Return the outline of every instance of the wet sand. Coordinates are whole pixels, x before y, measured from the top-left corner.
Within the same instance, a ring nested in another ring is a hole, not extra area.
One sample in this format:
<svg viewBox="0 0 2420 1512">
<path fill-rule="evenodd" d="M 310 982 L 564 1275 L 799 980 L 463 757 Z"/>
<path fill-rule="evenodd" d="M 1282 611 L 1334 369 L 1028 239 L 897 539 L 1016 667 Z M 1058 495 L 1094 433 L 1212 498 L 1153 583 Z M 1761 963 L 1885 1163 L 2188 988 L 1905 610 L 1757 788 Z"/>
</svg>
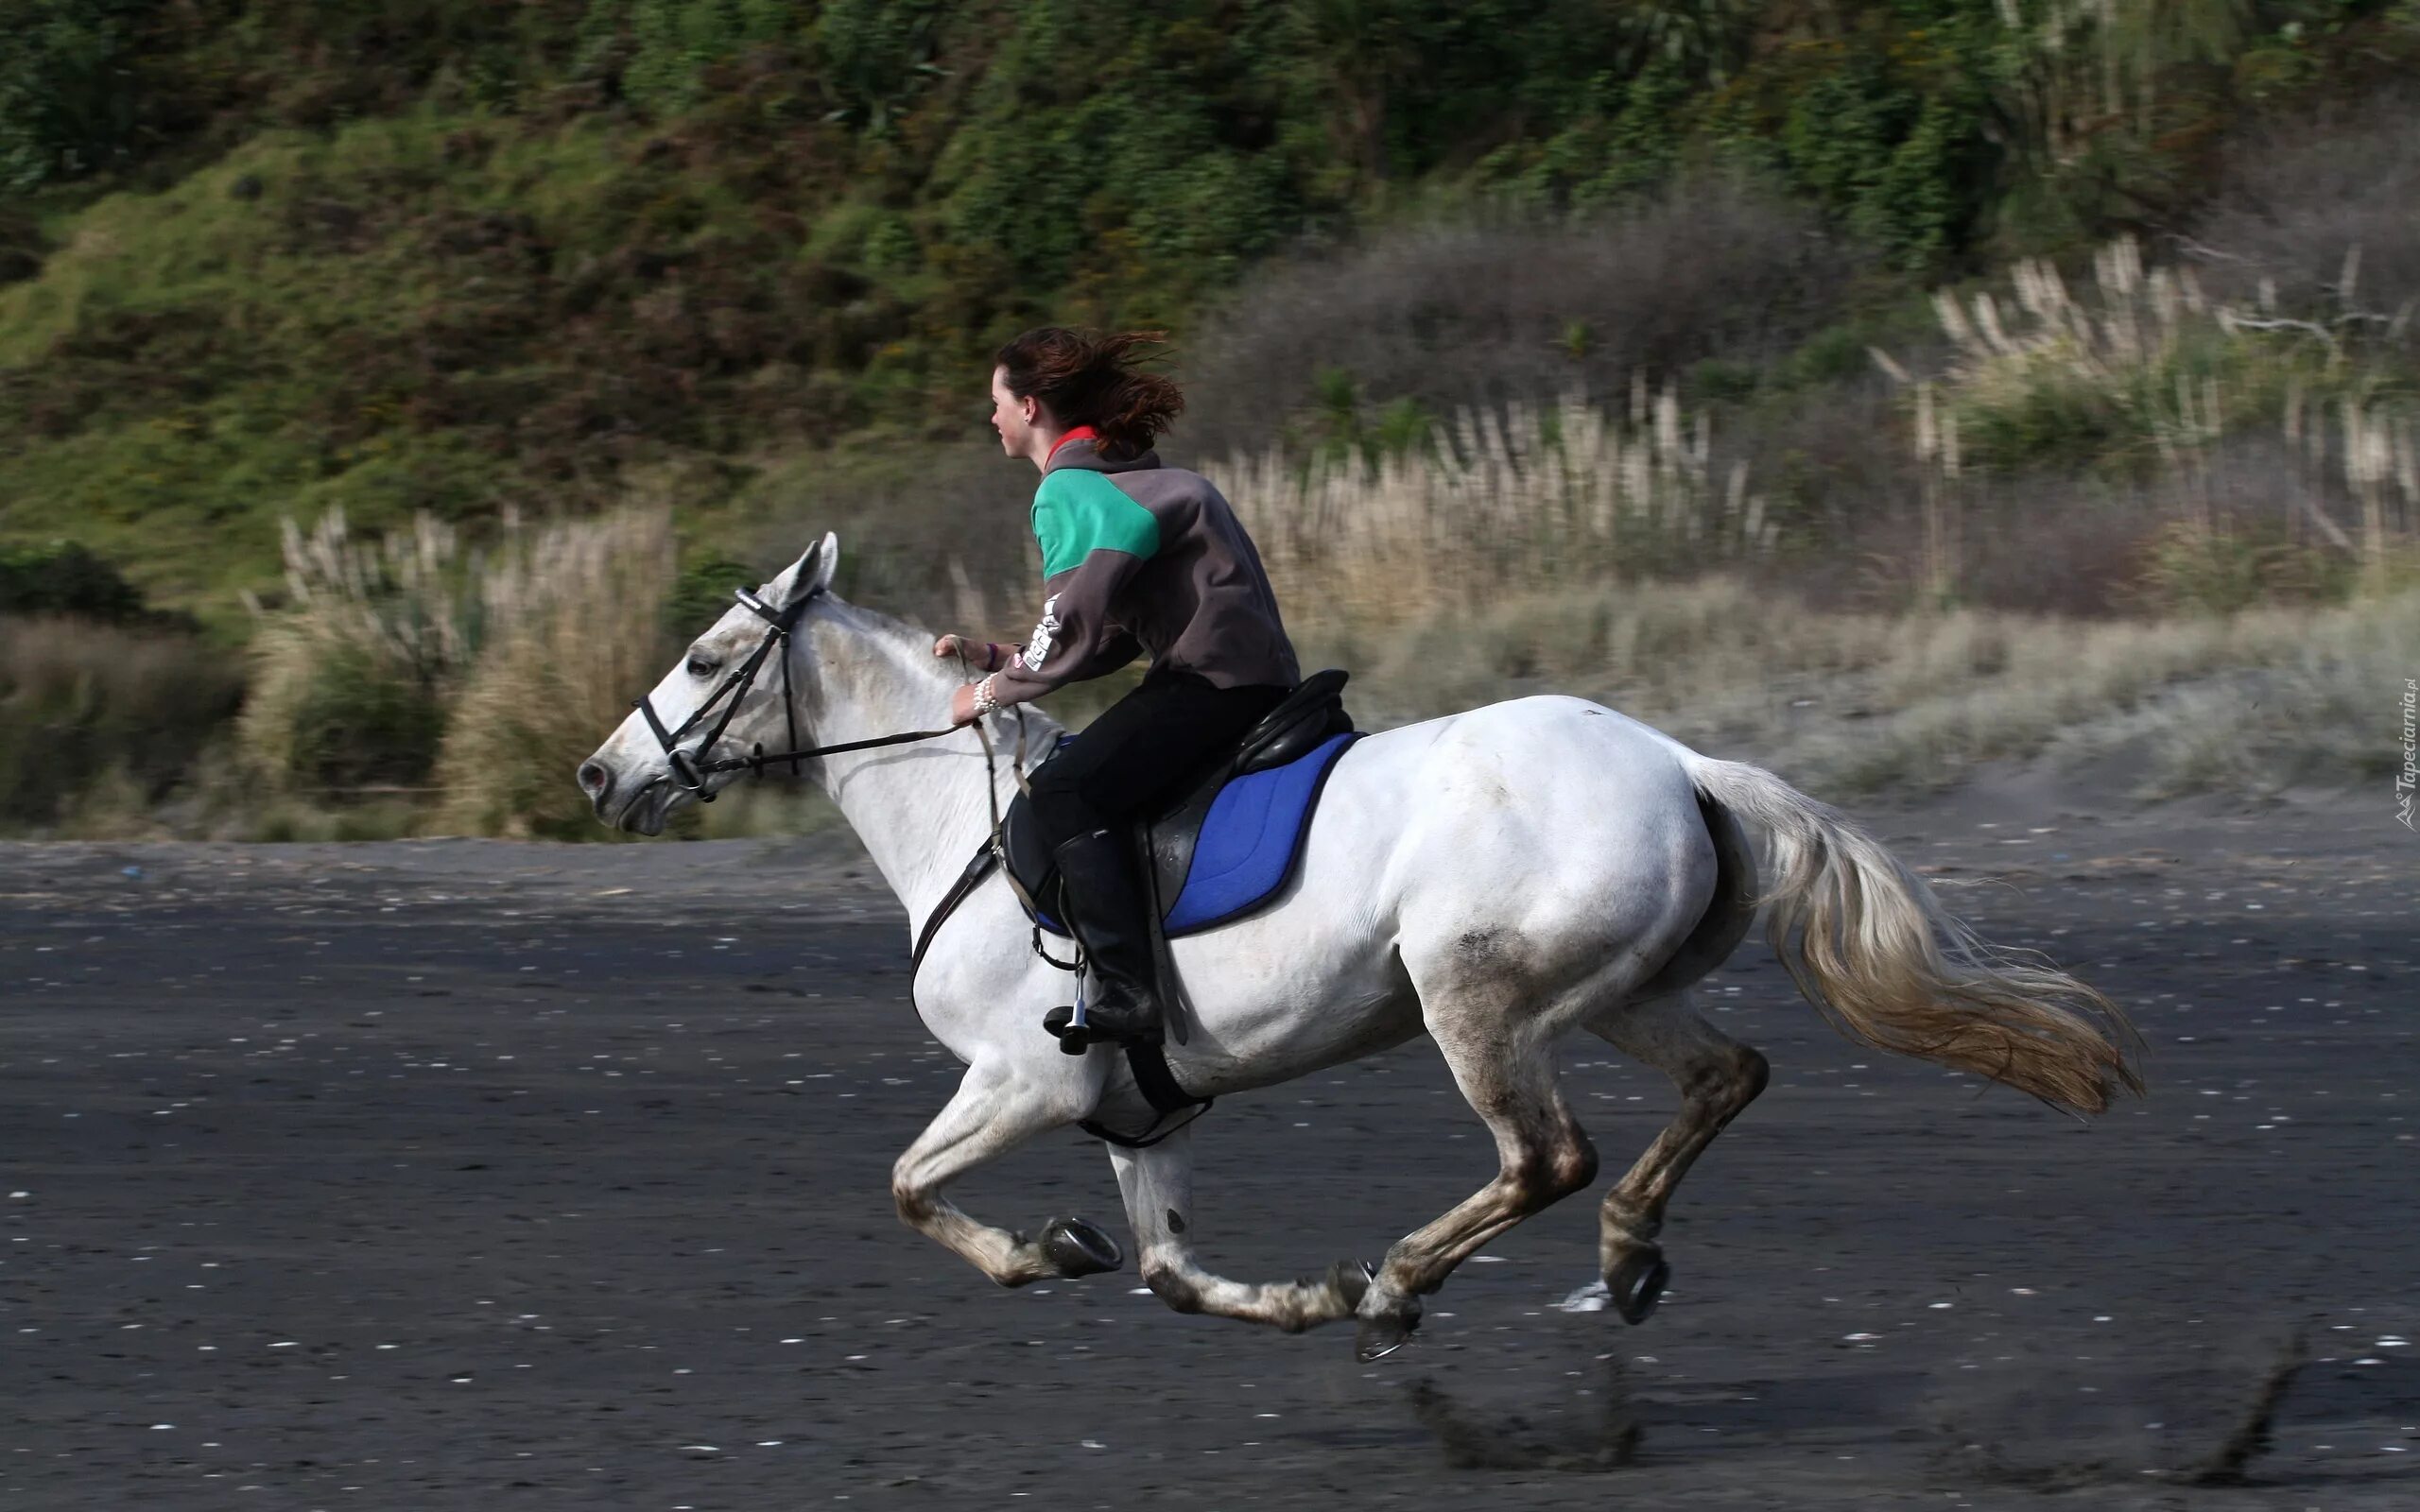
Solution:
<svg viewBox="0 0 2420 1512">
<path fill-rule="evenodd" d="M 352 847 L 0 845 L 0 1500 L 15 1508 L 1073 1506 L 2407 1507 L 2420 1505 L 2420 1096 L 2411 976 L 2420 845 L 2360 795 L 2252 810 L 2213 803 L 2135 814 L 2015 782 L 1866 821 L 1997 943 L 2043 948 L 2120 1001 L 2145 1032 L 2152 1094 L 2086 1127 L 2006 1091 L 1858 1049 L 1832 1034 L 1754 941 L 1704 988 L 1717 1022 L 1772 1058 L 1773 1086 L 1696 1167 L 1667 1227 L 1674 1290 L 1646 1326 L 1555 1306 L 1593 1279 L 1594 1203 L 1574 1198 L 1507 1237 L 1433 1297 L 1419 1343 L 1374 1366 L 1356 1364 L 1345 1328 L 1292 1337 L 1167 1312 L 1127 1272 L 1004 1293 L 892 1217 L 888 1168 L 958 1074 L 905 1005 L 905 921 L 847 839 L 553 848 L 445 840 Z M 1382 1248 L 1486 1179 L 1490 1145 L 1426 1043 L 1219 1106 L 1202 1128 L 1199 1233 L 1206 1261 L 1237 1277 L 1292 1276 Z M 955 1194 L 977 1214 L 1025 1228 L 1067 1211 L 1125 1231 L 1102 1151 L 1070 1130 L 976 1177 Z M 1673 1103 L 1668 1086 L 1593 1041 L 1571 1046 L 1565 1080 L 1611 1174 L 1645 1145 Z"/>
</svg>

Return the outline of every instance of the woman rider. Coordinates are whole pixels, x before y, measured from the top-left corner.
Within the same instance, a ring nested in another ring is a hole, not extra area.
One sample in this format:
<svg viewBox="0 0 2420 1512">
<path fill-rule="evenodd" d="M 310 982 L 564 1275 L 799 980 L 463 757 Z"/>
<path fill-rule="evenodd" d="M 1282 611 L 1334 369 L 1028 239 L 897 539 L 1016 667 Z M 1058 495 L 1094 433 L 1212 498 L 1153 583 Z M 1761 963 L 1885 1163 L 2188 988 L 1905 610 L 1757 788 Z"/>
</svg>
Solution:
<svg viewBox="0 0 2420 1512">
<path fill-rule="evenodd" d="M 1151 658 L 1143 680 L 1037 769 L 1030 780 L 1030 808 L 1053 846 L 1066 922 L 1095 971 L 1085 1014 L 1092 1039 L 1157 1043 L 1163 1031 L 1152 964 L 1148 901 L 1125 831 L 1132 822 L 1174 804 L 1301 680 L 1296 660 L 1256 551 L 1224 497 L 1201 474 L 1162 464 L 1151 446 L 1183 407 L 1182 392 L 1167 377 L 1137 370 L 1136 358 L 1157 338 L 1130 333 L 1097 338 L 1046 327 L 1020 335 L 998 351 L 992 380 L 993 421 L 1006 455 L 1028 458 L 1043 473 L 1030 514 L 1043 557 L 1045 598 L 1041 620 L 1021 650 L 944 634 L 934 645 L 935 656 L 964 655 L 990 674 L 953 694 L 953 725 L 1117 669 L 1144 651 Z"/>
</svg>

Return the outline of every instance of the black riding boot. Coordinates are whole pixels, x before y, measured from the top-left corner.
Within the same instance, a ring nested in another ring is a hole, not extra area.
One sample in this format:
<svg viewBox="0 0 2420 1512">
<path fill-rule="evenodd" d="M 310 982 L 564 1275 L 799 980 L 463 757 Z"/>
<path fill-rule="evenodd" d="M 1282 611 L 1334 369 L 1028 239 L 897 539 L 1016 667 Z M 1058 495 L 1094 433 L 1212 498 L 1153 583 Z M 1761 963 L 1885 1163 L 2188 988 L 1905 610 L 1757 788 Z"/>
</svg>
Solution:
<svg viewBox="0 0 2420 1512">
<path fill-rule="evenodd" d="M 1068 839 L 1057 847 L 1053 855 L 1061 882 L 1064 922 L 1076 936 L 1092 967 L 1095 988 L 1086 1000 L 1085 1018 L 1090 1040 L 1157 1044 L 1163 1039 L 1161 1005 L 1156 994 L 1149 916 L 1150 901 L 1135 869 L 1125 835 L 1105 828 Z"/>
</svg>

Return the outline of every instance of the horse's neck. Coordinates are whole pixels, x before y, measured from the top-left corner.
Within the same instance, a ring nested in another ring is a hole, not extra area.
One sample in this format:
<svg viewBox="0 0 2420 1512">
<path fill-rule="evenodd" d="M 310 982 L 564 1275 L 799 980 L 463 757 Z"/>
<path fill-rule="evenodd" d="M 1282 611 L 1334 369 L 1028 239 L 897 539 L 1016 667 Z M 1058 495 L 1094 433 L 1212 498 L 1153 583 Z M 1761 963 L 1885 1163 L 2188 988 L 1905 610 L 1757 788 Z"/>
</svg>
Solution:
<svg viewBox="0 0 2420 1512">
<path fill-rule="evenodd" d="M 820 761 L 820 783 L 846 818 L 893 892 L 919 923 L 934 908 L 990 831 L 983 748 L 972 730 L 933 740 L 827 756 Z M 931 635 L 856 606 L 837 604 L 811 622 L 816 671 L 804 710 L 816 743 L 836 743 L 945 725 L 959 667 L 930 656 Z M 1015 714 L 991 716 L 995 790 L 1002 810 L 1014 794 Z M 1026 713 L 1028 767 L 1047 752 L 1059 728 L 1044 716 Z"/>
</svg>

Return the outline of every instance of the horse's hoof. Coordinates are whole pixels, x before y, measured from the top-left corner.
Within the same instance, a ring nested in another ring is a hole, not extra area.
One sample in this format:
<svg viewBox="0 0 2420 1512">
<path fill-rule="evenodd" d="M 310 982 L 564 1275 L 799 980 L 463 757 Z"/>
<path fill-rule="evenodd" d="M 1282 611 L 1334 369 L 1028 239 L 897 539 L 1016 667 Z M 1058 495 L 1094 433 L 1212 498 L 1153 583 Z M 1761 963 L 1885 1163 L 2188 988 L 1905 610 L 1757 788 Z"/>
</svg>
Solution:
<svg viewBox="0 0 2420 1512">
<path fill-rule="evenodd" d="M 1326 1285 L 1340 1297 L 1348 1314 L 1357 1313 L 1376 1273 L 1375 1268 L 1367 1262 L 1339 1261 L 1330 1266 L 1324 1279 Z"/>
<path fill-rule="evenodd" d="M 1061 1277 L 1069 1279 L 1118 1270 L 1124 1262 L 1121 1249 L 1109 1234 L 1082 1219 L 1060 1218 L 1050 1220 L 1044 1232 L 1042 1247 Z"/>
<path fill-rule="evenodd" d="M 1363 1363 L 1373 1362 L 1391 1354 L 1412 1341 L 1419 1324 L 1419 1314 L 1384 1314 L 1360 1319 L 1357 1332 L 1356 1347 L 1357 1359 Z"/>
<path fill-rule="evenodd" d="M 1671 1273 L 1659 1249 L 1646 1248 L 1631 1252 L 1606 1279 L 1610 1297 L 1617 1313 L 1627 1324 L 1641 1324 L 1655 1311 Z"/>
</svg>

